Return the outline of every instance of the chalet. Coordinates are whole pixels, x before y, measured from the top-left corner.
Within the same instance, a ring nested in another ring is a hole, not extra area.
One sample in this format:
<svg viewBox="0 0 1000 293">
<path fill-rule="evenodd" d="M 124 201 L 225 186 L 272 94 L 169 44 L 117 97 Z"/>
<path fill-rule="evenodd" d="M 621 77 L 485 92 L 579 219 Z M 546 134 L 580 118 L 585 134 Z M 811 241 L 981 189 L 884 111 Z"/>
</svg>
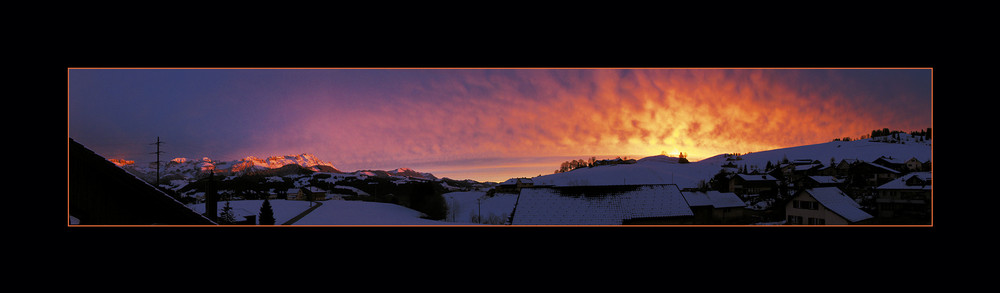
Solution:
<svg viewBox="0 0 1000 293">
<path fill-rule="evenodd" d="M 836 187 L 819 187 L 821 188 L 804 189 L 797 192 L 785 206 L 786 224 L 791 225 L 837 225 L 868 224 L 873 216 L 860 209 L 860 205 Z"/>
<path fill-rule="evenodd" d="M 682 193 L 689 207 L 694 214 L 693 224 L 732 224 L 743 223 L 744 216 L 745 204 L 735 193 L 724 193 L 717 191 L 697 192 L 699 191 L 684 191 Z"/>
<path fill-rule="evenodd" d="M 902 172 L 919 171 L 923 170 L 923 163 L 914 157 L 909 158 L 911 159 L 904 160 L 897 158 L 883 156 L 872 162 L 874 163 L 891 168 L 898 171 Z"/>
<path fill-rule="evenodd" d="M 836 166 L 836 174 L 834 175 L 842 178 L 848 175 L 850 167 L 858 163 L 860 161 L 856 159 L 842 159 Z"/>
<path fill-rule="evenodd" d="M 534 186 L 533 180 L 529 178 L 511 178 L 499 184 L 496 188 L 496 192 L 510 192 L 514 193 L 519 192 L 522 188 L 526 187 L 530 187 Z"/>
<path fill-rule="evenodd" d="M 802 176 L 814 175 L 825 166 L 817 160 L 800 159 L 788 163 L 780 164 L 775 171 L 772 171 L 771 175 L 790 182 L 798 181 Z"/>
<path fill-rule="evenodd" d="M 923 170 L 923 163 L 915 158 L 916 157 L 911 157 L 910 159 L 904 162 L 905 167 L 907 171 L 919 171 Z"/>
<path fill-rule="evenodd" d="M 833 177 L 837 176 L 837 174 L 838 170 L 836 165 L 832 164 L 831 165 L 822 167 L 816 170 L 814 174 L 814 175 L 823 176 L 829 176 Z"/>
<path fill-rule="evenodd" d="M 855 186 L 879 186 L 900 176 L 900 172 L 891 168 L 881 165 L 869 162 L 859 162 L 851 167 L 849 172 L 851 176 L 847 179 Z"/>
<path fill-rule="evenodd" d="M 658 184 L 656 185 L 643 185 L 540 187 L 536 186 L 523 188 L 517 197 L 511 217 L 511 224 L 516 225 L 613 225 L 646 224 L 690 224 L 694 216 L 679 188 L 672 184 Z"/>
<path fill-rule="evenodd" d="M 68 159 L 67 184 L 68 218 L 74 219 L 72 223 L 84 225 L 153 225 L 157 224 L 174 225 L 217 225 L 214 221 L 194 211 L 167 194 L 129 173 L 75 141 L 69 138 L 67 155 Z"/>
<path fill-rule="evenodd" d="M 737 174 L 730 179 L 729 186 L 729 192 L 741 195 L 750 194 L 759 194 L 764 191 L 773 190 L 777 189 L 777 179 L 769 174 L 758 174 L 754 175 L 750 174 Z"/>
<path fill-rule="evenodd" d="M 312 186 L 305 186 L 307 187 L 298 188 L 297 191 L 294 195 L 294 200 L 307 200 L 311 201 L 326 200 L 326 191 Z M 289 191 L 289 196 L 293 195 Z"/>
<path fill-rule="evenodd" d="M 932 172 L 912 172 L 877 187 L 876 200 L 879 219 L 892 219 L 910 222 L 929 222 L 931 215 L 932 191 Z"/>
</svg>

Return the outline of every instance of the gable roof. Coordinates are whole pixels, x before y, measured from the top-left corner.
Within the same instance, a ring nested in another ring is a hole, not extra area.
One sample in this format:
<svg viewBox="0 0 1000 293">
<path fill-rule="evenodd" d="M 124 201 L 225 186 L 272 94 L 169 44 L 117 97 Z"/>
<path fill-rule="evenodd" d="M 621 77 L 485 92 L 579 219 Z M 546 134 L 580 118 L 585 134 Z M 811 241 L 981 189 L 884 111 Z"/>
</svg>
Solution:
<svg viewBox="0 0 1000 293">
<path fill-rule="evenodd" d="M 683 195 L 689 206 L 711 206 L 715 208 L 745 207 L 745 203 L 734 193 L 724 193 L 712 190 L 705 192 L 682 192 Z"/>
<path fill-rule="evenodd" d="M 890 173 L 894 173 L 898 174 L 900 172 L 885 166 L 878 164 L 870 162 L 866 162 L 862 161 L 857 165 L 855 166 L 863 166 L 868 165 L 873 167 L 877 170 L 879 170 Z"/>
<path fill-rule="evenodd" d="M 912 185 L 906 184 L 910 179 L 915 177 L 923 182 L 928 182 L 932 180 L 932 172 L 912 172 L 907 174 L 886 183 L 876 188 L 880 190 L 900 189 L 917 190 L 932 190 L 932 184 Z"/>
<path fill-rule="evenodd" d="M 848 196 L 838 188 L 834 187 L 823 187 L 808 189 L 802 191 L 810 195 L 828 209 L 839 215 L 850 222 L 856 222 L 867 219 L 873 218 L 873 216 L 861 210 L 860 205 Z"/>
<path fill-rule="evenodd" d="M 572 187 L 535 187 L 523 188 L 517 200 L 512 217 L 512 225 L 621 225 L 625 220 L 638 218 L 694 216 L 677 186 L 672 184 L 661 185 L 586 186 Z"/>
<path fill-rule="evenodd" d="M 840 180 L 833 176 L 825 176 L 818 175 L 814 176 L 808 176 L 808 178 L 820 184 L 837 184 L 842 183 L 841 180 Z"/>
</svg>

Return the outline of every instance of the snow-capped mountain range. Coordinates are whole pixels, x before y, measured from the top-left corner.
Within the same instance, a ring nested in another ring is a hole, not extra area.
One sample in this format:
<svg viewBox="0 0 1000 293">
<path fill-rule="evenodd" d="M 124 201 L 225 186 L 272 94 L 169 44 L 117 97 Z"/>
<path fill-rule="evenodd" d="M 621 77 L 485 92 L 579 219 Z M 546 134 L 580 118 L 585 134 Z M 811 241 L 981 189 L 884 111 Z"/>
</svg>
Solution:
<svg viewBox="0 0 1000 293">
<path fill-rule="evenodd" d="M 161 178 L 188 179 L 195 179 L 205 175 L 213 169 L 217 175 L 242 175 L 270 171 L 276 171 L 285 167 L 290 172 L 298 171 L 287 166 L 299 166 L 304 169 L 317 172 L 338 173 L 346 173 L 336 168 L 332 163 L 318 159 L 315 155 L 304 153 L 297 155 L 272 156 L 265 158 L 250 156 L 238 160 L 226 161 L 219 161 L 204 157 L 200 159 L 176 158 L 162 164 L 160 171 Z M 419 172 L 409 168 L 398 168 L 390 171 L 372 170 L 360 170 L 353 173 L 369 176 L 394 176 L 434 180 L 439 179 L 430 173 Z M 142 177 L 155 176 L 156 166 L 152 163 L 147 166 L 136 165 L 134 161 L 121 159 L 108 159 L 114 164 Z"/>
<path fill-rule="evenodd" d="M 218 174 L 231 175 L 239 175 L 281 168 L 288 165 L 296 165 L 311 171 L 341 173 L 332 163 L 320 160 L 314 155 L 305 153 L 298 155 L 273 156 L 265 158 L 250 156 L 238 160 L 228 161 L 219 161 L 204 157 L 200 160 L 184 158 L 176 158 L 162 164 L 160 171 L 161 176 L 172 175 L 177 175 L 188 178 L 194 178 L 213 170 Z M 148 166 L 140 166 L 129 160 L 115 159 L 108 160 L 122 168 L 141 173 L 148 173 L 155 172 L 155 163 Z"/>
</svg>

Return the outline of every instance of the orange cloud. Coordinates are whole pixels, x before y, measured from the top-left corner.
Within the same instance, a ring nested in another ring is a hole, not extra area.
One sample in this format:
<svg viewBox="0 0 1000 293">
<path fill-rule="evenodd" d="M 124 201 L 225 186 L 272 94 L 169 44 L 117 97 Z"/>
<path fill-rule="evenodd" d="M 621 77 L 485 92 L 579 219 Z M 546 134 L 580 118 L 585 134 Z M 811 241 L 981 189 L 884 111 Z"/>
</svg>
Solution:
<svg viewBox="0 0 1000 293">
<path fill-rule="evenodd" d="M 730 69 L 577 69 L 463 70 L 427 70 L 435 77 L 424 80 L 400 82 L 397 87 L 371 94 L 367 103 L 345 102 L 333 98 L 321 99 L 302 107 L 305 116 L 289 126 L 301 130 L 279 139 L 286 142 L 307 143 L 330 154 L 332 161 L 371 167 L 397 167 L 377 165 L 391 161 L 424 162 L 493 157 L 622 155 L 651 155 L 684 152 L 695 160 L 723 153 L 757 151 L 826 141 L 845 136 L 855 137 L 881 127 L 894 115 L 871 111 L 864 102 L 878 97 L 860 97 L 845 90 L 811 83 L 816 78 L 805 78 L 796 70 Z M 930 125 L 913 125 L 914 129 Z"/>
</svg>

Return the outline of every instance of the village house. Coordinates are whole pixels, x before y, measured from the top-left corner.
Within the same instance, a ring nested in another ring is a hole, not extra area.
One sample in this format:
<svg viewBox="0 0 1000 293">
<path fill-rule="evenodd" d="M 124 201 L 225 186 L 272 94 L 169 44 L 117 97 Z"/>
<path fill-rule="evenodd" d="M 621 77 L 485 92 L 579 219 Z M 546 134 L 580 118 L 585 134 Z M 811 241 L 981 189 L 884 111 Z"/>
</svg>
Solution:
<svg viewBox="0 0 1000 293">
<path fill-rule="evenodd" d="M 856 159 L 843 159 L 836 165 L 835 170 L 836 170 L 834 176 L 839 178 L 843 178 L 849 175 L 849 171 L 851 167 L 860 161 Z"/>
<path fill-rule="evenodd" d="M 814 172 L 814 175 L 823 176 L 828 176 L 835 177 L 837 174 L 838 169 L 837 168 L 835 164 L 831 164 L 831 165 L 821 167 Z"/>
<path fill-rule="evenodd" d="M 860 187 L 871 186 L 879 186 L 899 177 L 900 172 L 891 168 L 870 162 L 864 162 L 862 161 L 852 166 L 849 171 L 850 175 L 848 179 L 852 185 Z"/>
<path fill-rule="evenodd" d="M 788 182 L 793 182 L 798 181 L 801 177 L 811 175 L 817 175 L 818 170 L 822 169 L 825 166 L 817 160 L 800 159 L 781 164 L 769 173 L 771 175 L 778 179 L 787 181 Z"/>
<path fill-rule="evenodd" d="M 529 178 L 511 178 L 499 184 L 496 188 L 496 192 L 500 192 L 515 193 L 519 192 L 522 188 L 534 186 L 533 180 Z"/>
<path fill-rule="evenodd" d="M 296 188 L 292 188 L 287 191 L 287 200 L 300 200 L 317 201 L 326 199 L 326 191 L 312 186 L 305 186 L 307 187 Z"/>
<path fill-rule="evenodd" d="M 681 191 L 683 195 L 694 215 L 693 224 L 745 224 L 744 220 L 745 203 L 734 193 L 724 193 L 717 191 Z"/>
<path fill-rule="evenodd" d="M 929 223 L 931 216 L 932 190 L 932 172 L 912 172 L 884 184 L 876 188 L 877 193 L 875 201 L 877 205 L 877 214 L 879 219 L 888 222 L 895 220 L 911 223 L 916 222 Z"/>
<path fill-rule="evenodd" d="M 819 187 L 821 188 L 804 189 L 797 192 L 785 206 L 786 220 L 786 225 L 840 225 L 869 224 L 873 216 L 860 209 L 860 205 L 838 188 L 834 187 Z"/>
<path fill-rule="evenodd" d="M 882 156 L 872 162 L 901 172 L 920 171 L 923 169 L 922 162 L 913 157 L 907 160 L 903 160 L 899 158 L 895 158 L 890 156 Z"/>
<path fill-rule="evenodd" d="M 740 195 L 755 194 L 759 194 L 764 191 L 773 190 L 777 189 L 777 179 L 769 174 L 737 174 L 730 179 L 728 191 Z"/>
</svg>

